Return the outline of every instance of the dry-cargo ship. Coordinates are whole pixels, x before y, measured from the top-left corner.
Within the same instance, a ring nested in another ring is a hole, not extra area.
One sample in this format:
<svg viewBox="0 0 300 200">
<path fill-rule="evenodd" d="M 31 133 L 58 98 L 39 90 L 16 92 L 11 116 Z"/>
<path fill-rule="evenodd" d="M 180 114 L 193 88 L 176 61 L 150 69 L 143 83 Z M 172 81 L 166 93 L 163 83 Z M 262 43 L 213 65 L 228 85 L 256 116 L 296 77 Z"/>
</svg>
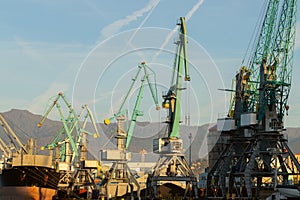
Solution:
<svg viewBox="0 0 300 200">
<path fill-rule="evenodd" d="M 55 170 L 52 163 L 52 156 L 44 155 L 22 154 L 18 154 L 20 155 L 13 156 L 11 160 L 3 163 L 3 167 L 1 171 L 0 178 L 0 194 L 1 200 L 12 199 L 18 200 L 21 199 L 46 200 L 52 200 L 53 196 L 55 196 L 57 191 L 57 186 L 59 179 L 59 174 Z"/>
</svg>

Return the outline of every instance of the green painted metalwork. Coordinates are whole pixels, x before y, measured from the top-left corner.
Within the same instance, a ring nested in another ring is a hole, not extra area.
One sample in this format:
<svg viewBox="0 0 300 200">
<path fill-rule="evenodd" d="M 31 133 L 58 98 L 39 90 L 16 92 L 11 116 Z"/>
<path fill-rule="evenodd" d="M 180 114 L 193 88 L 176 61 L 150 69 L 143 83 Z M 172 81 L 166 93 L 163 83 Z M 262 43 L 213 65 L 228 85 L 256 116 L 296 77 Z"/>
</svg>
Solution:
<svg viewBox="0 0 300 200">
<path fill-rule="evenodd" d="M 177 43 L 177 49 L 175 57 L 175 60 L 173 68 L 173 72 L 171 80 L 171 86 L 167 94 L 163 96 L 165 105 L 168 104 L 169 106 L 169 117 L 168 124 L 169 122 L 168 137 L 171 138 L 180 138 L 180 134 L 179 130 L 180 124 L 180 118 L 181 98 L 182 82 L 182 78 L 183 67 L 185 70 L 185 78 L 184 76 L 185 81 L 190 81 L 190 77 L 188 73 L 187 47 L 186 27 L 185 20 L 182 16 L 178 24 L 180 26 L 179 31 L 179 40 Z"/>
<path fill-rule="evenodd" d="M 139 107 L 141 102 L 142 96 L 142 94 L 144 90 L 145 84 L 144 86 L 145 77 L 144 75 L 144 78 L 140 81 L 142 81 L 137 98 L 134 108 L 132 113 L 131 120 L 127 133 L 126 145 L 126 149 L 128 149 L 133 133 L 136 122 L 138 116 L 143 116 L 143 112 L 139 111 Z"/>
<path fill-rule="evenodd" d="M 75 159 L 75 157 L 78 157 L 78 150 L 76 147 L 75 138 L 72 134 L 74 130 L 78 130 L 78 120 L 77 115 L 71 105 L 66 99 L 64 95 L 65 94 L 59 93 L 55 98 L 52 105 L 50 106 L 44 115 L 42 119 L 38 124 L 38 127 L 41 127 L 44 121 L 48 116 L 55 106 L 57 109 L 60 117 L 61 123 L 62 121 L 63 126 L 57 135 L 51 143 L 41 148 L 43 149 L 45 148 L 52 149 L 56 147 L 60 146 L 60 150 L 61 162 L 65 161 L 66 152 L 65 151 L 65 142 L 67 141 L 71 144 L 73 156 L 72 157 L 72 163 Z M 65 117 L 61 108 L 59 101 L 61 98 L 63 102 L 67 107 L 69 112 L 67 117 Z"/>
<path fill-rule="evenodd" d="M 145 84 L 145 80 L 146 78 L 152 97 L 152 98 L 156 106 L 156 110 L 159 110 L 160 108 L 159 104 L 158 103 L 157 86 L 156 83 L 156 75 L 154 71 L 145 64 L 141 64 L 144 70 L 144 76 L 141 81 L 141 84 L 135 105 L 132 113 L 131 120 L 127 133 L 126 146 L 126 148 L 127 150 L 131 141 L 134 129 L 136 122 L 138 116 L 143 116 L 143 112 L 138 110 L 141 102 L 142 96 L 144 90 Z M 150 77 L 149 79 L 150 73 L 147 71 L 149 70 L 151 71 L 151 75 L 153 75 L 154 81 L 154 87 L 152 83 L 151 85 Z"/>
<path fill-rule="evenodd" d="M 81 142 L 82 134 L 85 133 L 90 135 L 94 134 L 85 130 L 85 126 L 87 122 L 88 117 L 90 118 L 95 129 L 95 133 L 98 137 L 99 134 L 91 112 L 87 105 L 83 106 L 79 116 L 75 111 L 72 106 L 61 92 L 55 98 L 53 102 L 46 112 L 42 119 L 38 124 L 38 128 L 42 126 L 45 120 L 53 109 L 55 106 L 57 109 L 63 126 L 58 133 L 51 143 L 42 147 L 42 149 L 53 149 L 59 146 L 60 161 L 64 162 L 66 157 L 66 151 L 65 153 L 66 147 L 65 148 L 66 142 L 70 142 L 72 154 L 71 163 L 73 163 L 78 158 L 79 154 L 78 150 Z M 68 110 L 68 115 L 65 117 L 59 101 L 61 99 L 63 104 L 65 104 Z M 82 125 L 79 119 L 84 112 L 85 110 L 86 112 Z"/>
<path fill-rule="evenodd" d="M 277 113 L 279 120 L 282 122 L 283 117 L 287 108 L 287 102 L 291 86 L 292 77 L 292 73 L 294 58 L 294 52 L 296 33 L 296 29 L 298 1 L 296 0 L 285 0 L 283 3 L 281 12 L 279 20 L 279 23 L 273 47 L 273 51 L 271 55 L 271 61 L 274 63 L 276 72 L 276 81 L 275 83 L 277 87 L 276 94 L 272 95 L 276 97 Z M 280 99 L 276 96 L 279 95 Z"/>
<path fill-rule="evenodd" d="M 297 0 L 269 0 L 264 15 L 254 49 L 253 53 L 250 57 L 248 65 L 251 72 L 251 74 L 247 80 L 245 91 L 243 91 L 243 104 L 242 112 L 257 112 L 259 122 L 264 119 L 267 107 L 272 110 L 276 110 L 280 124 L 286 111 L 288 98 L 291 85 L 293 61 L 296 30 L 296 24 Z"/>
<path fill-rule="evenodd" d="M 144 92 L 145 83 L 146 79 L 148 84 L 152 98 L 156 106 L 157 111 L 160 108 L 158 102 L 157 88 L 156 81 L 156 75 L 154 71 L 149 67 L 147 66 L 145 62 L 142 62 L 142 63 L 138 65 L 138 70 L 134 77 L 128 90 L 123 101 L 122 102 L 120 107 L 117 113 L 112 117 L 103 121 L 105 124 L 109 124 L 110 122 L 111 121 L 122 115 L 124 115 L 127 111 L 127 109 L 123 109 L 125 103 L 128 99 L 128 98 L 131 93 L 136 81 L 140 75 L 140 74 L 143 69 L 144 73 L 143 77 L 141 80 L 141 84 L 137 98 L 134 108 L 132 112 L 131 121 L 129 127 L 127 131 L 126 148 L 126 150 L 129 146 L 133 133 L 136 122 L 138 116 L 143 116 L 143 112 L 139 111 L 139 107 L 141 102 L 142 96 L 143 90 Z M 154 80 L 154 84 L 152 83 L 150 79 L 150 75 L 152 75 Z"/>
<path fill-rule="evenodd" d="M 265 116 L 266 110 L 276 110 L 277 115 L 278 119 L 278 123 L 277 127 L 283 127 L 283 117 L 287 108 L 287 103 L 290 90 L 291 86 L 292 74 L 295 41 L 296 31 L 296 26 L 297 0 L 284 0 L 281 5 L 281 8 L 277 15 L 277 22 L 273 36 L 272 46 L 270 48 L 271 50 L 267 58 L 263 61 L 264 73 L 264 77 L 260 77 L 260 95 L 258 119 L 260 122 Z"/>
<path fill-rule="evenodd" d="M 250 60 L 248 65 L 251 72 L 251 76 L 247 82 L 247 86 L 248 90 L 245 91 L 245 96 L 251 96 L 243 102 L 244 108 L 241 110 L 248 112 L 254 112 L 259 109 L 257 108 L 259 99 L 258 100 L 259 93 L 258 88 L 259 90 L 260 76 L 260 66 L 262 65 L 263 59 L 266 59 L 270 53 L 272 44 L 273 33 L 275 32 L 276 21 L 277 17 L 276 17 L 279 7 L 279 0 L 272 0 L 268 2 L 262 24 L 260 30 L 259 30 L 257 42 L 252 57 Z"/>
<path fill-rule="evenodd" d="M 68 136 L 67 137 L 64 141 L 65 142 L 66 140 L 70 142 L 72 149 L 73 154 L 72 158 L 71 163 L 73 163 L 75 159 L 75 157 L 78 157 L 78 151 L 77 146 L 75 142 L 75 140 L 72 135 L 73 129 L 74 127 L 78 126 L 78 121 L 77 116 L 74 112 L 73 108 L 71 108 L 70 104 L 67 102 L 63 95 L 62 96 L 63 100 L 64 100 L 70 109 L 70 113 L 72 113 L 71 118 L 71 123 L 69 124 L 67 120 L 64 117 L 63 113 L 59 104 L 56 104 L 57 109 L 59 113 L 61 120 L 63 124 L 64 133 Z M 62 154 L 62 161 L 64 161 L 66 154 L 64 151 Z M 75 129 L 78 130 L 78 127 Z"/>
</svg>

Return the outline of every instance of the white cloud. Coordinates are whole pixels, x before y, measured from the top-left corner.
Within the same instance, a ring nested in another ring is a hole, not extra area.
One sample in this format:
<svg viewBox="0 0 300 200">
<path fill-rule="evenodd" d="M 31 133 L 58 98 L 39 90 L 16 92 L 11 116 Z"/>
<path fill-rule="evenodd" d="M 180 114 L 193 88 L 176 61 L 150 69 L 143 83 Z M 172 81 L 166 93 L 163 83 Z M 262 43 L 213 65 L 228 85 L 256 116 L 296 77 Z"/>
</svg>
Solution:
<svg viewBox="0 0 300 200">
<path fill-rule="evenodd" d="M 146 13 L 152 10 L 152 9 L 156 7 L 159 2 L 159 0 L 151 0 L 145 7 L 132 13 L 132 14 L 127 16 L 123 19 L 118 20 L 107 26 L 102 29 L 101 34 L 106 37 L 107 37 L 118 32 L 122 27 L 127 25 L 133 21 L 135 21 L 140 17 L 141 17 Z"/>
</svg>

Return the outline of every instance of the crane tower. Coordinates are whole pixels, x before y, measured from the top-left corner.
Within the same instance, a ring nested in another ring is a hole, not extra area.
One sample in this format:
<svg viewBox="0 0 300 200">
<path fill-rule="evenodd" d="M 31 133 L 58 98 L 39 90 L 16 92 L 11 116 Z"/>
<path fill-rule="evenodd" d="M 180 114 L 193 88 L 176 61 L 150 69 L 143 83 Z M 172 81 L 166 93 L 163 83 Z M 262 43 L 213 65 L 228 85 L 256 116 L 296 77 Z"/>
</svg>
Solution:
<svg viewBox="0 0 300 200">
<path fill-rule="evenodd" d="M 217 128 L 221 133 L 221 137 L 225 136 L 229 138 L 217 161 L 211 167 L 207 179 L 207 198 L 224 198 L 227 196 L 235 196 L 236 199 L 262 199 L 264 191 L 270 189 L 275 189 L 280 185 L 286 185 L 291 181 L 293 175 L 299 175 L 300 166 L 297 160 L 287 144 L 287 139 L 284 135 L 284 127 L 283 118 L 289 108 L 287 103 L 291 86 L 296 26 L 297 0 L 269 0 L 266 5 L 264 16 L 253 47 L 254 51 L 249 56 L 249 61 L 246 66 L 241 67 L 235 78 L 235 85 L 233 98 L 231 108 L 226 118 L 218 119 Z"/>
<path fill-rule="evenodd" d="M 101 150 L 101 157 L 102 161 L 112 161 L 113 163 L 112 167 L 111 167 L 107 176 L 104 181 L 105 191 L 107 198 L 114 197 L 120 197 L 130 192 L 133 199 L 133 193 L 136 187 L 137 197 L 140 198 L 140 186 L 134 175 L 131 172 L 129 167 L 127 163 L 131 158 L 131 153 L 126 151 L 128 148 L 133 135 L 134 129 L 138 116 L 143 116 L 143 112 L 139 111 L 140 104 L 143 97 L 143 92 L 145 88 L 146 79 L 154 102 L 156 106 L 156 110 L 159 110 L 160 108 L 158 104 L 157 93 L 157 89 L 155 77 L 155 72 L 144 62 L 138 65 L 138 70 L 136 74 L 133 79 L 128 91 L 125 96 L 117 113 L 113 117 L 104 120 L 104 124 L 109 125 L 111 120 L 116 119 L 117 121 L 117 149 L 105 149 Z M 131 121 L 127 130 L 125 124 L 127 110 L 123 108 L 125 103 L 132 92 L 134 86 L 136 81 L 143 70 L 144 74 L 141 79 L 141 84 L 139 88 L 137 97 L 134 108 L 132 112 Z M 153 75 L 154 84 L 151 83 L 150 79 L 150 75 Z"/>
<path fill-rule="evenodd" d="M 171 85 L 166 95 L 163 95 L 164 101 L 162 107 L 168 109 L 169 113 L 166 123 L 167 123 L 166 137 L 154 139 L 153 144 L 153 151 L 161 155 L 154 169 L 153 173 L 149 176 L 147 181 L 148 195 L 156 199 L 158 198 L 158 186 L 161 184 L 172 181 L 177 182 L 185 182 L 186 188 L 185 197 L 192 196 L 190 197 L 198 198 L 197 184 L 197 180 L 186 160 L 184 157 L 183 148 L 183 142 L 180 136 L 180 120 L 181 98 L 183 71 L 184 68 L 185 72 L 184 81 L 190 81 L 190 77 L 188 71 L 187 48 L 186 26 L 184 17 L 181 17 L 177 25 L 179 26 L 179 39 L 177 43 L 177 50 L 173 70 Z"/>
</svg>

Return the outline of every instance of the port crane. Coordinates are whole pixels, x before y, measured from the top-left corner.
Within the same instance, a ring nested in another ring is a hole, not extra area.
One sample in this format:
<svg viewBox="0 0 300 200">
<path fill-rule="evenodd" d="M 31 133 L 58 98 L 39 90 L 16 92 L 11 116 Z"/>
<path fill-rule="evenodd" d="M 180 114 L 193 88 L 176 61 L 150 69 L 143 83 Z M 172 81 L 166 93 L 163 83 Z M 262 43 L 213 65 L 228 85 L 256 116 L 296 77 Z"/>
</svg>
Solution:
<svg viewBox="0 0 300 200">
<path fill-rule="evenodd" d="M 74 130 L 77 131 L 79 130 L 78 119 L 78 117 L 71 105 L 67 100 L 65 96 L 62 92 L 59 92 L 54 99 L 52 104 L 49 107 L 45 113 L 43 117 L 37 125 L 37 127 L 41 128 L 45 120 L 49 115 L 55 106 L 57 108 L 61 121 L 63 124 L 63 126 L 57 135 L 51 143 L 45 146 L 41 146 L 41 150 L 47 149 L 52 150 L 55 148 L 60 147 L 60 152 L 56 155 L 60 162 L 65 162 L 70 164 L 73 163 L 78 156 L 78 145 L 76 145 L 76 137 L 80 134 L 73 135 Z M 59 100 L 63 100 L 62 101 L 66 106 L 68 110 L 68 114 L 66 118 L 64 115 L 64 111 L 63 111 L 61 106 L 62 106 Z M 72 149 L 70 149 L 70 144 L 71 146 Z"/>
<path fill-rule="evenodd" d="M 104 125 L 109 125 L 112 120 L 116 119 L 120 116 L 125 114 L 128 110 L 124 110 L 124 106 L 127 101 L 129 96 L 132 92 L 134 86 L 136 82 L 136 81 L 143 70 L 144 74 L 141 80 L 141 85 L 140 85 L 138 94 L 136 102 L 132 113 L 131 120 L 129 127 L 127 131 L 127 136 L 125 148 L 128 149 L 133 133 L 137 118 L 137 117 L 142 116 L 143 116 L 143 112 L 138 110 L 141 102 L 146 80 L 148 84 L 152 98 L 156 106 L 156 110 L 160 110 L 160 107 L 158 103 L 156 80 L 156 76 L 154 71 L 149 67 L 147 65 L 145 62 L 140 62 L 142 63 L 138 66 L 138 70 L 134 77 L 133 76 L 132 81 L 128 91 L 127 92 L 123 101 L 122 102 L 120 107 L 117 113 L 112 117 L 104 120 Z M 150 79 L 150 75 L 153 75 L 154 83 L 153 85 Z M 148 72 L 150 71 L 151 73 Z"/>
<path fill-rule="evenodd" d="M 54 107 L 56 107 L 60 116 L 63 126 L 57 135 L 51 143 L 45 146 L 41 146 L 41 150 L 47 149 L 52 150 L 57 147 L 60 147 L 60 151 L 59 156 L 61 162 L 65 162 L 67 159 L 72 165 L 79 156 L 79 147 L 82 141 L 85 146 L 81 148 L 86 149 L 86 134 L 93 135 L 95 138 L 100 136 L 99 135 L 96 124 L 94 118 L 90 109 L 87 105 L 82 106 L 82 110 L 78 116 L 75 111 L 64 95 L 61 91 L 54 99 L 52 103 L 46 112 L 43 117 L 37 125 L 40 129 Z M 91 122 L 95 131 L 95 134 L 85 130 L 86 125 L 89 118 Z M 66 106 L 68 110 L 68 114 L 65 118 L 61 103 L 59 102 L 60 98 Z M 71 150 L 72 154 L 66 153 L 66 143 L 71 145 Z M 80 122 L 79 118 L 84 115 L 83 122 Z M 84 157 L 80 160 L 85 159 L 85 155 L 81 155 Z M 81 139 L 84 138 L 84 140 Z"/>
<path fill-rule="evenodd" d="M 87 150 L 86 143 L 87 134 L 95 136 L 95 138 L 99 136 L 96 124 L 90 108 L 86 105 L 82 106 L 82 110 L 78 116 L 75 111 L 62 92 L 59 92 L 54 98 L 53 103 L 49 107 L 40 121 L 37 125 L 40 129 L 52 110 L 56 107 L 58 111 L 63 126 L 53 141 L 49 144 L 41 147 L 42 151 L 46 148 L 50 150 L 56 150 L 55 161 L 57 168 L 61 175 L 58 185 L 63 194 L 58 194 L 64 196 L 69 195 L 78 188 L 87 186 L 88 192 L 92 192 L 94 189 L 92 177 L 90 173 L 90 169 L 97 169 L 98 165 L 98 161 L 92 160 L 87 160 L 86 154 Z M 85 129 L 89 118 L 96 133 L 91 133 Z M 68 110 L 64 112 L 62 106 L 64 105 Z M 79 120 L 83 117 L 83 121 Z M 78 167 L 75 170 L 74 167 Z"/>
<path fill-rule="evenodd" d="M 140 105 L 143 97 L 143 93 L 145 88 L 145 82 L 147 81 L 152 98 L 156 106 L 156 110 L 160 109 L 158 102 L 157 94 L 156 77 L 155 73 L 145 62 L 141 62 L 138 66 L 138 70 L 132 80 L 131 84 L 119 109 L 117 113 L 113 117 L 104 120 L 104 124 L 109 125 L 112 120 L 117 119 L 117 150 L 101 150 L 101 159 L 104 161 L 112 161 L 113 164 L 108 175 L 104 181 L 106 190 L 107 198 L 116 196 L 121 196 L 129 192 L 133 195 L 134 188 L 133 183 L 137 189 L 137 195 L 140 199 L 140 186 L 138 182 L 131 172 L 129 167 L 128 167 L 127 163 L 131 158 L 131 154 L 126 151 L 128 148 L 133 135 L 135 125 L 138 117 L 143 116 L 143 112 L 139 110 Z M 124 109 L 125 101 L 126 103 L 132 91 L 136 82 L 139 77 L 141 77 L 141 83 L 139 87 L 138 93 L 132 113 L 128 129 L 126 129 L 125 124 L 127 109 Z M 153 76 L 154 82 L 152 83 L 150 79 L 151 74 Z M 116 189 L 111 189 L 116 186 Z M 140 74 L 144 71 L 143 75 Z M 119 191 L 119 194 L 116 193 Z"/>
<path fill-rule="evenodd" d="M 266 6 L 264 16 L 254 44 L 253 52 L 251 52 L 247 66 L 242 66 L 235 78 L 235 86 L 233 103 L 227 117 L 218 119 L 217 128 L 221 133 L 221 137 L 228 137 L 227 142 L 217 161 L 212 165 L 207 178 L 207 197 L 212 198 L 218 197 L 224 199 L 227 195 L 231 196 L 235 194 L 235 198 L 253 198 L 260 199 L 266 184 L 271 184 L 275 189 L 278 184 L 286 185 L 293 175 L 299 175 L 300 167 L 299 163 L 290 149 L 287 144 L 287 140 L 283 135 L 284 127 L 283 119 L 289 108 L 287 103 L 290 91 L 291 85 L 296 29 L 297 0 L 268 0 Z"/>
<path fill-rule="evenodd" d="M 171 85 L 168 92 L 163 97 L 163 108 L 168 109 L 169 113 L 166 123 L 168 123 L 165 137 L 156 139 L 153 142 L 153 152 L 161 155 L 154 169 L 153 173 L 149 176 L 147 181 L 148 195 L 152 198 L 158 199 L 158 185 L 164 182 L 170 181 L 181 182 L 186 182 L 186 188 L 185 197 L 189 197 L 198 198 L 197 179 L 193 173 L 184 156 L 183 149 L 183 143 L 180 134 L 180 120 L 181 98 L 183 88 L 182 84 L 183 78 L 183 70 L 185 71 L 184 80 L 186 81 L 190 81 L 190 77 L 188 71 L 187 42 L 185 18 L 181 17 L 177 24 L 179 27 L 179 40 L 176 42 L 177 48 L 171 81 Z"/>
</svg>

